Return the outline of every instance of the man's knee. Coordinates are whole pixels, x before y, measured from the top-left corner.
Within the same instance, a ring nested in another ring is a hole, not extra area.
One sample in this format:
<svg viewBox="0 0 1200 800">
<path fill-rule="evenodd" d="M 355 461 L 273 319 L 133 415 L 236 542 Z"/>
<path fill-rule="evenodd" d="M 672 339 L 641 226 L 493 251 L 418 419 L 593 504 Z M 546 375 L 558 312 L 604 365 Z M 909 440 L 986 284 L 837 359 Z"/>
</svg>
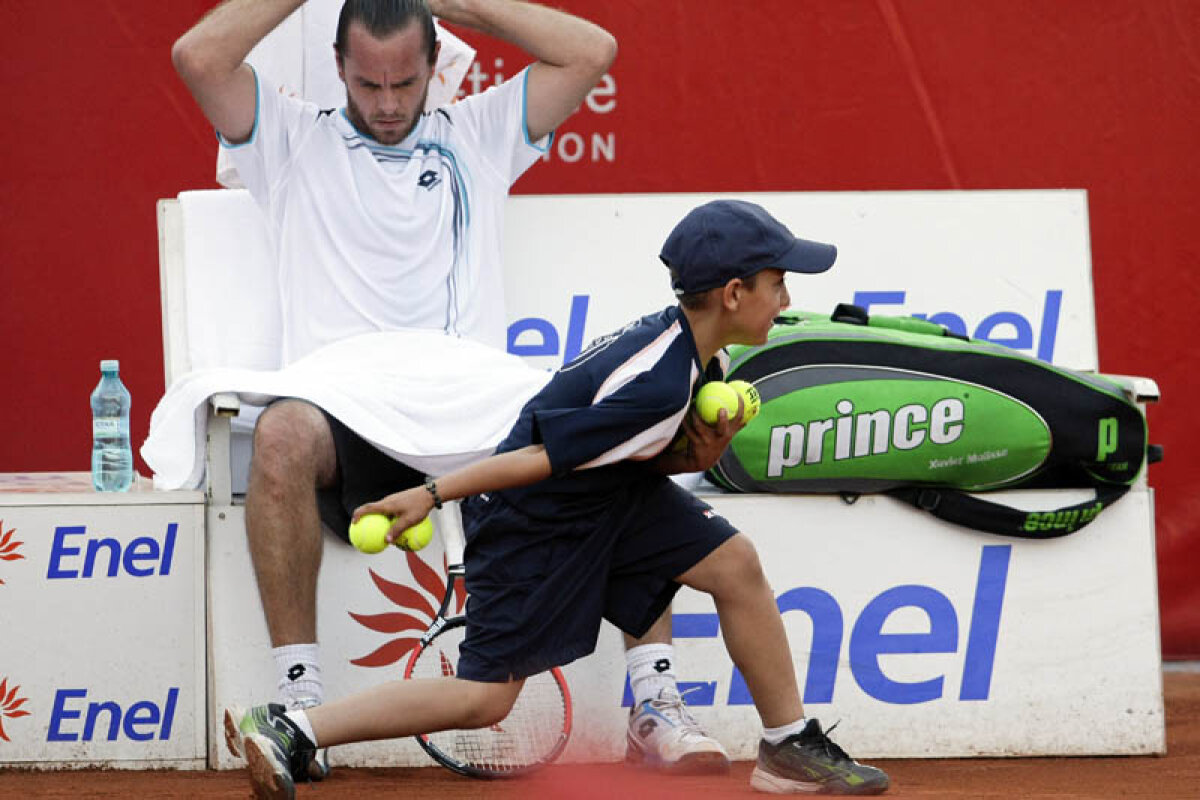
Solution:
<svg viewBox="0 0 1200 800">
<path fill-rule="evenodd" d="M 294 480 L 301 476 L 310 477 L 320 485 L 332 479 L 336 463 L 336 453 L 329 424 L 320 410 L 307 402 L 290 400 L 274 403 L 260 415 L 254 430 L 251 472 L 265 479 Z"/>
</svg>

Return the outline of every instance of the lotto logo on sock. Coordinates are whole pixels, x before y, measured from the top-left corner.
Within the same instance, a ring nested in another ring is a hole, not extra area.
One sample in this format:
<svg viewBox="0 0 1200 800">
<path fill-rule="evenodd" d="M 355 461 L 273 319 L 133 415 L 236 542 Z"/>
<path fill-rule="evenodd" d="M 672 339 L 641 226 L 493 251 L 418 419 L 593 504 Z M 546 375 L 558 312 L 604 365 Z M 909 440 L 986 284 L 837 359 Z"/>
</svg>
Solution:
<svg viewBox="0 0 1200 800">
<path fill-rule="evenodd" d="M 653 668 L 656 672 L 661 673 L 668 672 L 671 668 L 671 663 L 669 659 L 665 658 L 661 658 L 654 663 Z"/>
<path fill-rule="evenodd" d="M 287 674 L 289 680 L 296 681 L 306 674 L 306 667 L 302 664 L 294 664 L 288 669 Z"/>
</svg>

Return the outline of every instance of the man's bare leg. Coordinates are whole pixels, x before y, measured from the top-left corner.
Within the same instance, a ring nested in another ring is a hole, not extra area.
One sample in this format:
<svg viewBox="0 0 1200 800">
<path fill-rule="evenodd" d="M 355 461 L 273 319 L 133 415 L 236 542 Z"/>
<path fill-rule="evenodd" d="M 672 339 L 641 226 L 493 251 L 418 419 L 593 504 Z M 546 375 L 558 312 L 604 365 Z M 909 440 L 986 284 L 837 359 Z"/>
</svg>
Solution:
<svg viewBox="0 0 1200 800">
<path fill-rule="evenodd" d="M 293 665 L 279 664 L 281 690 L 287 700 L 307 695 L 318 701 L 322 699 L 316 652 L 316 589 L 323 548 L 322 529 L 316 502 L 316 487 L 331 485 L 336 475 L 336 455 L 330 427 L 319 409 L 303 401 L 287 400 L 274 404 L 261 415 L 254 432 L 254 448 L 246 506 L 246 520 L 249 548 L 273 649 L 287 648 L 301 655 L 305 646 L 313 648 Z"/>
</svg>

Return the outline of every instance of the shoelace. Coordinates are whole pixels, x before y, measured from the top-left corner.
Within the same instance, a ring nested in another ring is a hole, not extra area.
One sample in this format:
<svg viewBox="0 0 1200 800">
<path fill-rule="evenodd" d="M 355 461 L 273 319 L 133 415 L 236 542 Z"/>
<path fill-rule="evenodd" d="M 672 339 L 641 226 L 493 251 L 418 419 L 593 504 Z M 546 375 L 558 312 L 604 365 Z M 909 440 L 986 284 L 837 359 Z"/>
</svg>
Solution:
<svg viewBox="0 0 1200 800">
<path fill-rule="evenodd" d="M 682 695 L 673 695 L 665 699 L 661 697 L 650 700 L 651 706 L 662 713 L 666 717 L 677 724 L 679 730 L 685 735 L 696 735 L 702 737 L 707 737 L 696 719 L 692 716 L 685 703 Z"/>
<path fill-rule="evenodd" d="M 853 759 L 838 745 L 829 738 L 829 734 L 840 724 L 840 720 L 825 730 L 821 730 L 818 723 L 817 727 L 818 735 L 810 738 L 806 737 L 805 745 L 820 747 L 824 751 L 827 756 L 836 760 L 843 760 L 852 761 Z"/>
</svg>

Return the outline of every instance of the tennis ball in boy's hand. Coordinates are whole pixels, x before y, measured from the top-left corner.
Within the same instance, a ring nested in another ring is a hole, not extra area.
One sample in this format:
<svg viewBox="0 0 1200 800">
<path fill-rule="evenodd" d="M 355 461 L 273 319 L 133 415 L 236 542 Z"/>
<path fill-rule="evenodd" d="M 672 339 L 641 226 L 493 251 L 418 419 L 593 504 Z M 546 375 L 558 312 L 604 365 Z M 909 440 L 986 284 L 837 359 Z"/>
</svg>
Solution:
<svg viewBox="0 0 1200 800">
<path fill-rule="evenodd" d="M 388 545 L 386 537 L 393 520 L 384 514 L 368 514 L 351 524 L 349 531 L 350 542 L 360 551 L 369 554 L 381 553 Z M 394 542 L 395 546 L 405 550 L 416 551 L 428 545 L 432 539 L 433 529 L 432 521 L 427 517 L 419 523 L 403 531 Z"/>
<path fill-rule="evenodd" d="M 388 545 L 386 536 L 391 524 L 391 518 L 382 514 L 375 513 L 364 515 L 350 525 L 349 530 L 349 537 L 351 542 L 359 551 L 369 554 L 376 554 L 383 551 Z"/>
<path fill-rule="evenodd" d="M 396 546 L 404 550 L 415 551 L 421 550 L 430 543 L 433 533 L 433 525 L 430 518 L 426 517 L 420 522 L 402 532 L 395 542 Z"/>
<path fill-rule="evenodd" d="M 733 419 L 738 411 L 739 393 L 727 383 L 716 381 L 703 384 L 697 393 L 694 404 L 702 420 L 710 425 L 718 422 L 720 409 L 726 409 L 728 419 Z"/>
<path fill-rule="evenodd" d="M 748 423 L 756 417 L 760 410 L 761 401 L 759 393 L 755 387 L 747 381 L 741 380 L 730 381 L 728 385 L 733 388 L 742 396 L 744 407 L 743 418 L 744 422 Z"/>
</svg>

